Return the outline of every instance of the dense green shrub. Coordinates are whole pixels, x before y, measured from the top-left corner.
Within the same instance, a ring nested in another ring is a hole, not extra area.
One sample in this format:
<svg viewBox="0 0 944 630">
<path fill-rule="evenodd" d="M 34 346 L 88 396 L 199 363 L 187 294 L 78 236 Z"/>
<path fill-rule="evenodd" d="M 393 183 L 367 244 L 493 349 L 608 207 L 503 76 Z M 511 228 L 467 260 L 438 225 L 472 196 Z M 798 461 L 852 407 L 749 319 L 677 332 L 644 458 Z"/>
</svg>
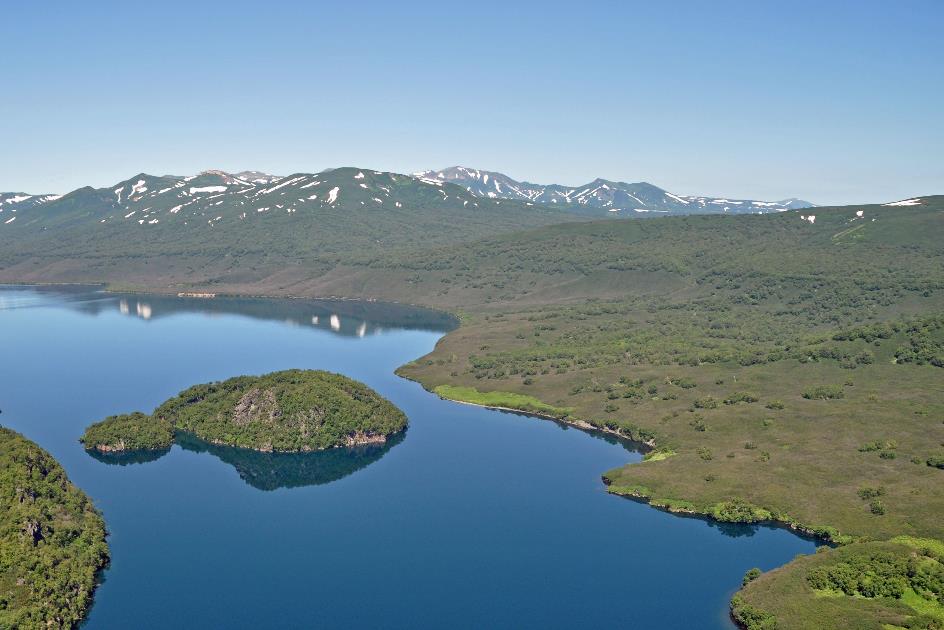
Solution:
<svg viewBox="0 0 944 630">
<path fill-rule="evenodd" d="M 742 586 L 747 584 L 755 579 L 761 575 L 761 570 L 755 567 L 747 571 L 744 576 L 742 580 Z"/>
<path fill-rule="evenodd" d="M 870 487 L 865 487 L 860 489 L 857 494 L 863 500 L 867 500 L 876 498 L 885 495 L 885 488 L 880 486 L 876 488 Z"/>
<path fill-rule="evenodd" d="M 865 553 L 849 553 L 842 561 L 830 566 L 817 567 L 808 571 L 807 580 L 811 587 L 817 590 L 839 590 L 847 595 L 870 598 L 881 597 L 901 598 L 907 589 L 911 588 L 926 599 L 944 603 L 944 567 L 939 560 L 919 554 L 904 555 L 881 551 L 874 551 Z"/>
<path fill-rule="evenodd" d="M 769 511 L 758 507 L 740 498 L 735 499 L 717 504 L 711 508 L 710 513 L 712 517 L 719 521 L 726 522 L 734 522 L 751 523 L 768 520 L 772 517 Z"/>
<path fill-rule="evenodd" d="M 729 405 L 737 404 L 742 402 L 749 403 L 755 403 L 760 399 L 751 393 L 743 392 L 734 392 L 724 399 L 724 404 Z"/>
<path fill-rule="evenodd" d="M 694 408 L 703 409 L 715 409 L 719 407 L 719 402 L 714 398 L 710 396 L 703 397 L 705 398 L 696 399 L 693 403 Z"/>
<path fill-rule="evenodd" d="M 819 400 L 840 399 L 844 397 L 843 387 L 838 385 L 824 385 L 811 388 L 804 391 L 802 395 L 804 399 L 815 400 Z"/>
<path fill-rule="evenodd" d="M 777 621 L 774 616 L 751 605 L 745 602 L 737 593 L 731 600 L 731 612 L 733 617 L 741 626 L 747 630 L 776 630 L 777 626 Z"/>
</svg>

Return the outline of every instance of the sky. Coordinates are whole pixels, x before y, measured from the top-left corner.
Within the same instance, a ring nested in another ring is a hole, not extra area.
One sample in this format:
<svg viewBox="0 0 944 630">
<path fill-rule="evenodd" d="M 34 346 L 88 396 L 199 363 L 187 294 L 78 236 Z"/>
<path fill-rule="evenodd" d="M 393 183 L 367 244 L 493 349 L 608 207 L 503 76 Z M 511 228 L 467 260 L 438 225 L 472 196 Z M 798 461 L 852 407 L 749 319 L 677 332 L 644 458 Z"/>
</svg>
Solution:
<svg viewBox="0 0 944 630">
<path fill-rule="evenodd" d="M 346 165 L 405 173 L 456 165 L 499 171 L 528 182 L 578 185 L 599 177 L 622 181 L 647 181 L 674 192 L 766 200 L 798 197 L 820 204 L 879 202 L 944 192 L 944 52 L 940 42 L 943 1 L 637 2 L 372 2 L 52 2 L 3 2 L 0 11 L 0 192 L 61 193 L 86 185 L 104 187 L 137 174 L 191 174 L 205 169 L 260 170 L 284 175 Z"/>
</svg>

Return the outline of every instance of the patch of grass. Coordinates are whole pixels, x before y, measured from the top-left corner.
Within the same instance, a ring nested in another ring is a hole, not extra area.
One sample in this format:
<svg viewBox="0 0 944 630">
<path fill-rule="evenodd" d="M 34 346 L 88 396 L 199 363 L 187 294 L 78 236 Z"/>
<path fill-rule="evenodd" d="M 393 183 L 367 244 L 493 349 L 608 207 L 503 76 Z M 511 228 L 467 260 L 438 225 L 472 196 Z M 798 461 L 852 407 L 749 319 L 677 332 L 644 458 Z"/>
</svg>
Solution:
<svg viewBox="0 0 944 630">
<path fill-rule="evenodd" d="M 517 393 L 500 391 L 482 392 L 473 387 L 466 387 L 447 385 L 439 385 L 433 391 L 439 396 L 447 399 L 490 407 L 498 407 L 551 416 L 558 418 L 565 418 L 573 412 L 573 408 L 552 406 L 542 402 L 535 397 Z"/>
<path fill-rule="evenodd" d="M 652 462 L 665 460 L 677 454 L 674 450 L 663 448 L 649 451 L 644 456 L 644 461 L 648 461 Z"/>
<path fill-rule="evenodd" d="M 676 499 L 664 498 L 654 498 L 649 501 L 651 505 L 665 509 L 671 512 L 697 513 L 698 511 L 695 505 L 688 501 Z"/>
<path fill-rule="evenodd" d="M 929 599 L 919 594 L 912 588 L 907 588 L 899 599 L 914 610 L 919 614 L 936 619 L 942 622 L 941 626 L 944 626 L 944 606 L 941 602 Z"/>
<path fill-rule="evenodd" d="M 918 550 L 926 550 L 931 553 L 935 554 L 939 558 L 944 558 L 944 541 L 928 538 L 923 538 L 906 535 L 900 535 L 891 539 L 891 542 L 903 544 Z"/>
</svg>

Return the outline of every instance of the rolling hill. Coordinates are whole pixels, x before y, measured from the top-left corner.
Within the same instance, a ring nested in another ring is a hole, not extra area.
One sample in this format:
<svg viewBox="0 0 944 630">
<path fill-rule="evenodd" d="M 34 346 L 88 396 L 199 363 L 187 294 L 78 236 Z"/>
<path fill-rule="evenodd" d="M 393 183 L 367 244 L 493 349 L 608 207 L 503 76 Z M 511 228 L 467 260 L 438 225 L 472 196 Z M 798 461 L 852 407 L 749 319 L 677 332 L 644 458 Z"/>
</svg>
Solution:
<svg viewBox="0 0 944 630">
<path fill-rule="evenodd" d="M 455 184 L 425 181 L 405 175 L 354 168 L 340 168 L 318 174 L 299 173 L 275 179 L 256 173 L 234 175 L 211 170 L 192 177 L 138 175 L 105 188 L 84 187 L 44 203 L 22 205 L 1 214 L 0 231 L 0 265 L 4 277 L 24 280 L 44 278 L 72 281 L 87 277 L 97 268 L 113 279 L 139 267 L 147 276 L 171 267 L 204 280 L 201 270 L 240 276 L 253 276 L 296 264 L 323 270 L 342 264 L 368 260 L 381 253 L 400 248 L 450 244 L 519 229 L 582 219 L 576 214 L 538 204 L 478 198 Z"/>
</svg>

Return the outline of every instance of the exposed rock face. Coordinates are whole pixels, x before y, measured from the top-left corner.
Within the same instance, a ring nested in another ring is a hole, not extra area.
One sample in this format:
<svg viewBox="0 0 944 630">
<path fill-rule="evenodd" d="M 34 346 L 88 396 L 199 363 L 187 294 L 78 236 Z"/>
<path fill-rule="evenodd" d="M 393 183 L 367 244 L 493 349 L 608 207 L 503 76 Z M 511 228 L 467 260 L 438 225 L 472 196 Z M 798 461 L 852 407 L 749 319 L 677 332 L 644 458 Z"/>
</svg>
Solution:
<svg viewBox="0 0 944 630">
<path fill-rule="evenodd" d="M 370 444 L 381 444 L 386 443 L 387 437 L 381 434 L 369 434 L 362 432 L 357 432 L 345 437 L 345 445 L 349 447 Z"/>
<path fill-rule="evenodd" d="M 98 451 L 103 453 L 120 452 L 127 450 L 124 440 L 120 440 L 113 444 L 99 444 L 94 446 L 94 449 Z"/>
<path fill-rule="evenodd" d="M 241 397 L 233 410 L 233 420 L 236 425 L 241 426 L 260 421 L 270 424 L 274 423 L 277 418 L 281 416 L 281 411 L 276 400 L 275 394 L 271 390 L 265 389 L 253 388 Z"/>
<path fill-rule="evenodd" d="M 22 527 L 22 531 L 25 537 L 30 541 L 33 546 L 37 545 L 44 537 L 42 532 L 42 528 L 39 522 L 33 519 L 31 519 L 24 522 Z"/>
</svg>

